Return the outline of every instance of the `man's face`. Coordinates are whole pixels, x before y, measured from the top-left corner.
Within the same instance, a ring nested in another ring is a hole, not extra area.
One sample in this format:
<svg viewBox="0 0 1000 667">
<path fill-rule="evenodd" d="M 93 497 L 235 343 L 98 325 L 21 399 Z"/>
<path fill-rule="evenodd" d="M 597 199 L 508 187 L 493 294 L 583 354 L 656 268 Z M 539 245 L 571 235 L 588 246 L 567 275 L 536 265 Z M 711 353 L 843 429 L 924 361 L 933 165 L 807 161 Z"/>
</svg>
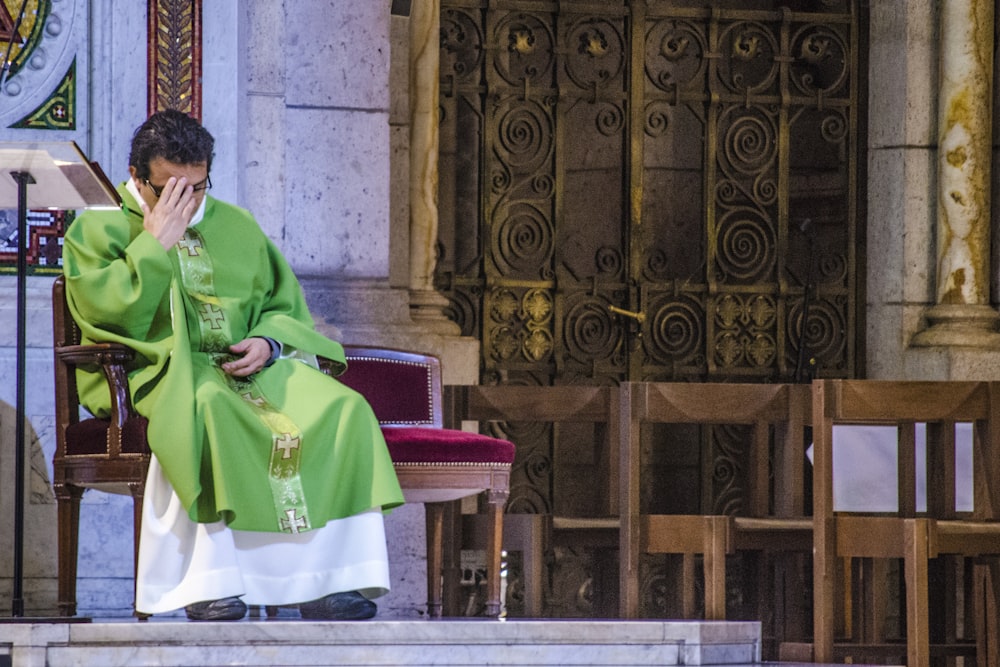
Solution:
<svg viewBox="0 0 1000 667">
<path fill-rule="evenodd" d="M 129 166 L 130 174 L 146 204 L 153 209 L 158 201 L 163 188 L 171 177 L 178 178 L 187 177 L 187 184 L 194 188 L 194 196 L 196 203 L 196 211 L 204 197 L 209 184 L 207 163 L 179 164 L 158 157 L 151 160 L 149 164 L 149 176 L 146 180 L 138 178 L 135 166 Z"/>
</svg>

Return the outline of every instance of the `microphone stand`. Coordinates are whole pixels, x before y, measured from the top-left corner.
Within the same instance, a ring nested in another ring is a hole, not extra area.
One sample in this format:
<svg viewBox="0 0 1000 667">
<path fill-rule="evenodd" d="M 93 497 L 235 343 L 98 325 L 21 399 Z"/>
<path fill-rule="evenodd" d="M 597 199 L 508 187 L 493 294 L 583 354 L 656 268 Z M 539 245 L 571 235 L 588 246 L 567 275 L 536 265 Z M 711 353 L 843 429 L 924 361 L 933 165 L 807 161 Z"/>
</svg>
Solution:
<svg viewBox="0 0 1000 667">
<path fill-rule="evenodd" d="M 28 171 L 10 172 L 18 187 L 18 211 L 17 234 L 18 240 L 17 263 L 17 292 L 16 307 L 17 311 L 16 338 L 16 413 L 15 438 L 14 541 L 12 611 L 12 617 L 24 617 L 23 584 L 23 558 L 25 470 L 25 422 L 26 418 L 25 397 L 26 301 L 27 249 L 27 184 L 36 182 Z"/>
<path fill-rule="evenodd" d="M 34 617 L 24 620 L 24 550 L 26 479 L 26 435 L 27 425 L 25 391 L 26 380 L 27 260 L 29 237 L 27 218 L 28 208 L 73 209 L 117 208 L 119 203 L 116 195 L 97 166 L 89 162 L 74 142 L 0 142 L 0 207 L 13 208 L 16 202 L 18 214 L 17 229 L 16 382 L 13 505 L 14 543 L 12 587 L 12 616 L 0 618 L 0 623 L 89 622 L 89 618 L 73 617 Z M 0 655 L 0 667 L 4 664 L 4 656 Z M 29 184 L 34 184 L 29 198 Z M 12 180 L 7 182 L 7 173 Z"/>
</svg>

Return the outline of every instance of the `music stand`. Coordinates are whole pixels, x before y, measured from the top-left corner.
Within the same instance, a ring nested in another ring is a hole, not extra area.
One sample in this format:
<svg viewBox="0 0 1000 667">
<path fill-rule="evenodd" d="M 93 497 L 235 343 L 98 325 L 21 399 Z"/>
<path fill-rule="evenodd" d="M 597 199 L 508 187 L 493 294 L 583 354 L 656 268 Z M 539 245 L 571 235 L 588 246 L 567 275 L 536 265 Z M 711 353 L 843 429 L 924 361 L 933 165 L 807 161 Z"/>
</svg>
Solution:
<svg viewBox="0 0 1000 667">
<path fill-rule="evenodd" d="M 24 619 L 23 580 L 23 561 L 25 474 L 25 373 L 27 249 L 28 242 L 27 209 L 78 210 L 92 208 L 119 208 L 120 202 L 117 194 L 98 166 L 89 162 L 74 141 L 66 142 L 0 142 L 0 209 L 17 208 L 17 265 L 16 396 L 14 514 L 14 539 L 12 617 L 0 621 L 67 622 L 90 619 L 66 617 Z"/>
</svg>

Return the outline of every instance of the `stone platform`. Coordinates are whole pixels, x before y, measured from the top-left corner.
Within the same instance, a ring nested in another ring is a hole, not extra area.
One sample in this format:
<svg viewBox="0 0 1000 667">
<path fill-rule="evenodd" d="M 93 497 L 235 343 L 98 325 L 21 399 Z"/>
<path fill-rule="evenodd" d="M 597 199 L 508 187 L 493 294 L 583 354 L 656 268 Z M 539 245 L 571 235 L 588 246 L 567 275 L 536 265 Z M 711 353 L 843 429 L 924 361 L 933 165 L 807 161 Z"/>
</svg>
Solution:
<svg viewBox="0 0 1000 667">
<path fill-rule="evenodd" d="M 342 622 L 248 619 L 233 623 L 193 623 L 181 619 L 152 620 L 145 622 L 130 620 L 83 623 L 0 623 L 0 667 L 72 667 L 245 665 L 266 667 L 339 665 L 380 666 L 584 665 L 591 666 L 685 665 L 752 665 L 760 662 L 760 623 L 754 622 L 538 620 L 438 620 Z"/>
</svg>

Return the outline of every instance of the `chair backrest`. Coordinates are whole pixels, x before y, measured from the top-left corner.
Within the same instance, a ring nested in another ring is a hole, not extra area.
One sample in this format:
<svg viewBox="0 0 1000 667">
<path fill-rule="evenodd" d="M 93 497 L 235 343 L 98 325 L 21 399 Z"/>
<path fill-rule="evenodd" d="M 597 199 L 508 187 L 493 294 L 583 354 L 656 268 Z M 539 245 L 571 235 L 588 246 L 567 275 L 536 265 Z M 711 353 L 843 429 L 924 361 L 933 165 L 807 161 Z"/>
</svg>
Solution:
<svg viewBox="0 0 1000 667">
<path fill-rule="evenodd" d="M 444 389 L 445 426 L 460 430 L 463 421 L 561 424 L 594 424 L 594 440 L 584 437 L 572 445 L 581 448 L 581 459 L 591 461 L 598 474 L 587 481 L 603 504 L 597 510 L 608 517 L 618 515 L 618 458 L 616 446 L 618 431 L 618 399 L 617 388 L 608 386 L 566 385 L 546 386 L 503 384 L 499 385 L 447 385 Z M 513 435 L 502 435 L 514 439 Z"/>
<path fill-rule="evenodd" d="M 54 372 L 55 376 L 57 449 L 56 456 L 64 456 L 66 452 L 65 430 L 67 426 L 78 423 L 79 419 L 79 404 L 77 391 L 75 370 L 63 361 L 59 354 L 54 354 Z M 54 282 L 52 291 L 53 339 L 54 350 L 64 346 L 79 344 L 81 339 L 80 330 L 70 314 L 65 294 L 65 276 L 59 275 Z"/>
<path fill-rule="evenodd" d="M 808 385 L 787 384 L 644 382 L 630 382 L 622 384 L 622 473 L 630 475 L 633 483 L 625 486 L 631 496 L 621 501 L 635 512 L 639 506 L 638 487 L 641 424 L 645 423 L 714 425 L 741 424 L 752 426 L 751 444 L 748 448 L 748 495 L 745 514 L 752 517 L 802 517 L 805 512 L 804 484 L 805 428 L 809 422 L 810 397 Z M 775 447 L 772 457 L 768 448 L 772 428 L 775 436 Z"/>
<path fill-rule="evenodd" d="M 917 463 L 916 432 L 919 424 L 927 424 L 927 516 L 937 519 L 952 519 L 960 514 L 956 509 L 956 423 L 973 423 L 973 519 L 1000 520 L 1000 383 L 973 381 L 816 380 L 813 384 L 814 442 L 814 511 L 817 516 L 833 517 L 835 511 L 833 493 L 833 424 L 885 425 L 897 428 L 896 448 L 898 516 L 914 517 L 925 513 L 918 511 L 916 477 Z"/>
<path fill-rule="evenodd" d="M 362 394 L 372 407 L 381 426 L 416 426 L 442 429 L 442 385 L 440 361 L 436 356 L 385 348 L 344 345 L 348 369 L 338 377 L 340 381 Z"/>
</svg>

